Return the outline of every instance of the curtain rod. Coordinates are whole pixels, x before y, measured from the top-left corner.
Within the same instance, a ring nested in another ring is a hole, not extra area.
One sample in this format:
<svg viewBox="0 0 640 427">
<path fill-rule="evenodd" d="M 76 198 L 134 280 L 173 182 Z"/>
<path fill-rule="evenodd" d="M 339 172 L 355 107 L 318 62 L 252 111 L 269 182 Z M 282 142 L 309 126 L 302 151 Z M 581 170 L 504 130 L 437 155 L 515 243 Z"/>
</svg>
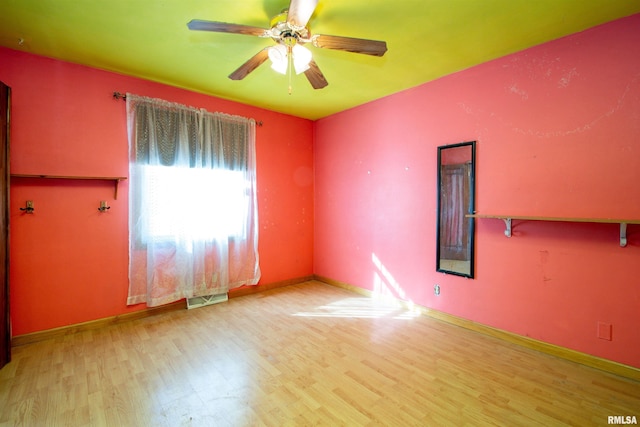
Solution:
<svg viewBox="0 0 640 427">
<path fill-rule="evenodd" d="M 116 91 L 114 91 L 113 94 L 113 98 L 117 100 L 119 99 L 126 100 L 126 94 L 121 93 Z M 261 127 L 263 126 L 263 122 L 262 121 L 258 121 L 254 119 L 254 122 L 255 120 L 257 126 Z"/>
</svg>

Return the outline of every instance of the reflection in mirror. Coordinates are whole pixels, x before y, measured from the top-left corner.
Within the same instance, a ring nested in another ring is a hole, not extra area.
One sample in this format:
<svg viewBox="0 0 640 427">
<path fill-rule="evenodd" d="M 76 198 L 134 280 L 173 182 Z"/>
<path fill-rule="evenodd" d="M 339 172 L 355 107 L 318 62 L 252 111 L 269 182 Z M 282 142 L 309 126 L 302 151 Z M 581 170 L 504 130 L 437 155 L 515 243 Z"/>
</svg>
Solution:
<svg viewBox="0 0 640 427">
<path fill-rule="evenodd" d="M 474 213 L 475 187 L 475 141 L 438 147 L 438 197 L 436 271 L 474 278 L 474 231 L 475 219 L 465 217 L 465 215 Z"/>
</svg>

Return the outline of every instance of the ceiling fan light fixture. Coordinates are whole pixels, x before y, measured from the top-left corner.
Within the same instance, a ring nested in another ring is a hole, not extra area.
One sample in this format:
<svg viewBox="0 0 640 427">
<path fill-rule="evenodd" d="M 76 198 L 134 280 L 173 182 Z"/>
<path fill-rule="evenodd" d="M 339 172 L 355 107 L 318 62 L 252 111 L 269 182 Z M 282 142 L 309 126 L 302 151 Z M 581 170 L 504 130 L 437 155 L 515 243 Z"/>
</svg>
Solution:
<svg viewBox="0 0 640 427">
<path fill-rule="evenodd" d="M 272 63 L 271 68 L 281 74 L 286 74 L 289 66 L 289 56 L 288 47 L 281 44 L 268 48 L 268 56 Z M 296 75 L 302 73 L 309 69 L 312 58 L 312 54 L 310 50 L 296 43 L 291 49 L 291 58 Z"/>
<path fill-rule="evenodd" d="M 286 74 L 288 66 L 287 52 L 287 48 L 285 46 L 278 44 L 280 45 L 273 46 L 268 49 L 268 56 L 272 63 L 271 68 L 277 72 L 282 74 Z"/>
<path fill-rule="evenodd" d="M 296 74 L 299 74 L 309 69 L 312 58 L 312 54 L 310 50 L 298 44 L 295 44 L 292 49 L 293 64 Z"/>
</svg>

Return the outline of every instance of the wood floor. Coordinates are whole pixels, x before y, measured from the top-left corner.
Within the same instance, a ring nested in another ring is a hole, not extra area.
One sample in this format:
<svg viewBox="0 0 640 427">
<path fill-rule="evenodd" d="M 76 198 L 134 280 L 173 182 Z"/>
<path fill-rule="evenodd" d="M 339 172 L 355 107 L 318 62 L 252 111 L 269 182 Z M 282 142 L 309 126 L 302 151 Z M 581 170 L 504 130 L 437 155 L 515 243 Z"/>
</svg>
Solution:
<svg viewBox="0 0 640 427">
<path fill-rule="evenodd" d="M 318 282 L 311 282 L 238 298 L 217 305 L 190 310 L 183 310 L 14 348 L 12 362 L 0 371 L 0 426 L 302 426 L 306 425 L 353 426 L 557 426 L 607 426 L 608 416 L 640 416 L 640 383 L 632 381 L 485 336 Z"/>
</svg>

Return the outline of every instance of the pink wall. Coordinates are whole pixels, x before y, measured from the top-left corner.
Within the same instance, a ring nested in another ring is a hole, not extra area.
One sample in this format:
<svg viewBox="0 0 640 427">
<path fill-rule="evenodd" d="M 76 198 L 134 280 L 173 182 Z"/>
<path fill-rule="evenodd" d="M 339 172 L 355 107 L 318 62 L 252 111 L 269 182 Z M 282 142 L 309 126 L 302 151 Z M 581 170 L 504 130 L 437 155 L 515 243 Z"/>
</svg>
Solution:
<svg viewBox="0 0 640 427">
<path fill-rule="evenodd" d="M 0 48 L 0 79 L 12 88 L 11 173 L 107 176 L 128 176 L 125 102 L 112 99 L 113 91 L 128 92 L 262 120 L 265 126 L 257 128 L 257 170 L 260 230 L 259 245 L 263 284 L 312 275 L 313 211 L 313 187 L 312 122 L 151 82 Z M 143 308 L 126 306 L 127 280 L 127 230 L 128 183 L 120 184 L 118 199 L 113 200 L 113 184 L 98 182 L 54 181 L 34 179 L 13 179 L 11 184 L 10 267 L 11 316 L 14 336 L 116 315 Z M 34 216 L 22 214 L 18 208 L 33 199 L 36 208 Z M 112 208 L 103 215 L 97 211 L 100 200 L 107 200 Z M 281 138 L 284 131 L 293 138 Z"/>
<path fill-rule="evenodd" d="M 435 272 L 437 146 L 477 139 L 477 209 L 478 213 L 545 216 L 640 218 L 640 14 L 469 69 L 424 85 L 318 121 L 315 127 L 315 219 L 314 273 L 368 289 L 387 293 L 451 314 L 533 338 L 640 368 L 640 225 L 629 225 L 627 248 L 619 247 L 619 227 L 615 224 L 516 222 L 513 237 L 505 238 L 502 220 L 477 220 L 475 280 Z M 612 325 L 612 341 L 599 339 L 596 334 L 598 321 Z M 441 285 L 441 296 L 434 296 L 434 284 Z"/>
</svg>

